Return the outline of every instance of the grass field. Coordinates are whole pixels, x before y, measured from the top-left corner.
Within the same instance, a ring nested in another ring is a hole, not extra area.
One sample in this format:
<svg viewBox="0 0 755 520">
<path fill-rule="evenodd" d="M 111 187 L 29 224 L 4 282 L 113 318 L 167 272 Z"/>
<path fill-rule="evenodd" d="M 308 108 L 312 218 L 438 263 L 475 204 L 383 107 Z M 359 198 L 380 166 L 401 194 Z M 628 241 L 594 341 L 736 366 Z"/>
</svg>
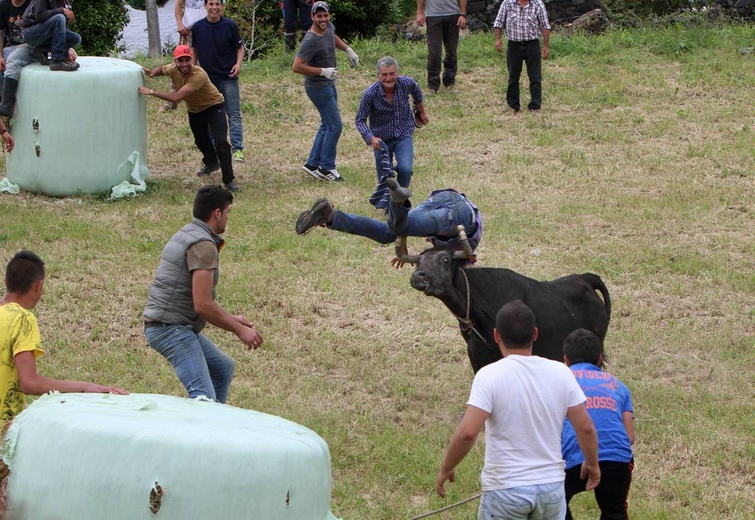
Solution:
<svg viewBox="0 0 755 520">
<path fill-rule="evenodd" d="M 427 98 L 430 125 L 416 133 L 413 190 L 420 198 L 436 187 L 456 187 L 480 205 L 486 223 L 477 265 L 507 267 L 539 280 L 587 270 L 601 275 L 610 290 L 614 310 L 606 342 L 610 368 L 633 392 L 637 426 L 636 467 L 629 502 L 633 519 L 749 519 L 755 517 L 755 41 L 755 28 L 751 26 L 616 31 L 597 38 L 553 36 L 550 60 L 544 63 L 543 110 L 538 114 L 504 112 L 505 63 L 488 33 L 469 36 L 460 43 L 458 89 Z M 330 446 L 334 481 L 332 512 L 343 519 L 403 519 L 456 502 L 477 493 L 484 449 L 482 438 L 458 470 L 446 501 L 436 495 L 433 483 L 448 441 L 467 399 L 473 376 L 455 320 L 443 305 L 409 287 L 410 268 L 390 269 L 393 248 L 319 228 L 302 238 L 294 233 L 294 220 L 317 197 L 326 196 L 341 209 L 377 216 L 366 201 L 375 184 L 373 157 L 352 125 L 361 91 L 374 80 L 374 62 L 385 53 L 396 56 L 403 72 L 424 83 L 425 45 L 372 40 L 352 43 L 363 63 L 354 71 L 340 55 L 339 102 L 345 123 L 337 163 L 346 183 L 318 183 L 300 171 L 319 121 L 296 75 L 290 72 L 292 56 L 281 52 L 245 65 L 241 83 L 247 162 L 236 167 L 240 187 L 226 236 L 218 296 L 223 307 L 251 318 L 265 338 L 264 348 L 248 353 L 232 335 L 212 328 L 207 332 L 238 364 L 228 404 L 280 415 L 317 431 Z M 146 194 L 116 203 L 86 196 L 56 199 L 35 195 L 0 195 L 0 258 L 4 263 L 21 247 L 38 252 L 48 263 L 47 293 L 37 310 L 47 352 L 37 363 L 47 376 L 97 380 L 139 392 L 185 395 L 169 364 L 144 343 L 141 313 L 162 246 L 190 217 L 192 196 L 203 183 L 192 174 L 200 165 L 182 107 L 175 113 L 158 113 L 159 101 L 148 99 L 150 177 Z M 593 497 L 585 494 L 572 501 L 576 518 L 599 518 Z M 476 501 L 432 518 L 476 519 Z M 164 77 L 147 84 L 165 91 Z M 419 251 L 425 243 L 414 238 L 409 247 Z"/>
</svg>

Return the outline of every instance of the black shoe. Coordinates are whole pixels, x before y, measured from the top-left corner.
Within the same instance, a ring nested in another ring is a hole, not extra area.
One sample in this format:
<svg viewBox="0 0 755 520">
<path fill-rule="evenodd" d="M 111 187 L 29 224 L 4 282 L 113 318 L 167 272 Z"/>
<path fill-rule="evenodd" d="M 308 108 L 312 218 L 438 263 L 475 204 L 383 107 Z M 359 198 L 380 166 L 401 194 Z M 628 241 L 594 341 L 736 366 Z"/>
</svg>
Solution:
<svg viewBox="0 0 755 520">
<path fill-rule="evenodd" d="M 297 234 L 301 235 L 305 234 L 313 228 L 325 224 L 332 222 L 335 213 L 333 208 L 327 199 L 322 198 L 315 201 L 311 209 L 301 213 L 297 219 L 295 228 Z"/>
<path fill-rule="evenodd" d="M 42 50 L 37 48 L 33 48 L 31 52 L 32 52 L 32 56 L 34 60 L 38 61 L 42 65 L 47 66 L 51 63 L 48 58 L 48 53 Z"/>
<path fill-rule="evenodd" d="M 204 165 L 201 169 L 196 172 L 196 175 L 200 177 L 207 176 L 216 171 L 220 170 L 221 167 L 219 163 L 215 163 L 214 165 L 210 166 Z"/>
<path fill-rule="evenodd" d="M 228 191 L 236 193 L 235 192 L 240 192 L 240 189 L 237 184 L 233 181 L 225 185 L 225 187 Z"/>
<path fill-rule="evenodd" d="M 401 204 L 408 200 L 412 195 L 412 191 L 407 188 L 401 187 L 398 182 L 395 178 L 390 177 L 386 179 L 386 184 L 390 191 L 390 198 L 393 203 Z"/>
<path fill-rule="evenodd" d="M 308 164 L 310 163 L 306 163 L 302 166 L 302 170 L 306 172 L 313 177 L 319 180 L 325 180 L 320 175 L 318 171 L 318 167 L 314 165 Z"/>
<path fill-rule="evenodd" d="M 74 62 L 71 62 L 63 60 L 57 61 L 55 60 L 50 62 L 49 69 L 52 71 L 76 71 L 79 67 L 78 63 Z"/>
</svg>

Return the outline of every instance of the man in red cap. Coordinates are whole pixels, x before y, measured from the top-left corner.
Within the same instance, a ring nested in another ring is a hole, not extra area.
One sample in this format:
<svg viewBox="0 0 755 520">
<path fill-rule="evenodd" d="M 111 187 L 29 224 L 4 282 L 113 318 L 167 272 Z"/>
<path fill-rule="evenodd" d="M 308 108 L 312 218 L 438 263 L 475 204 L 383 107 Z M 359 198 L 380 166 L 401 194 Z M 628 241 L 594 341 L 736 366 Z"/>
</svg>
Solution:
<svg viewBox="0 0 755 520">
<path fill-rule="evenodd" d="M 187 45 L 178 45 L 174 51 L 174 63 L 143 70 L 150 77 L 166 75 L 170 77 L 177 90 L 163 92 L 142 86 L 137 87 L 140 94 L 153 96 L 172 103 L 186 101 L 189 123 L 197 147 L 203 155 L 203 167 L 197 172 L 197 176 L 206 176 L 221 168 L 223 183 L 229 191 L 238 191 L 238 187 L 234 180 L 231 149 L 228 139 L 228 125 L 223 96 L 211 82 L 206 72 L 200 67 L 192 64 L 192 51 Z"/>
</svg>

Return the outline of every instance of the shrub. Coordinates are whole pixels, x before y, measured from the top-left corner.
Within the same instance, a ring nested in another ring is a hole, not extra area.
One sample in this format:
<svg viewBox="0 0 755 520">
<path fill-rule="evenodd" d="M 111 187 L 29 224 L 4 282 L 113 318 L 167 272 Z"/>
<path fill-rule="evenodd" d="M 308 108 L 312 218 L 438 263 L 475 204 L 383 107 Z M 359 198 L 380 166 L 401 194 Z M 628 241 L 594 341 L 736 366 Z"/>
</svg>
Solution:
<svg viewBox="0 0 755 520">
<path fill-rule="evenodd" d="M 282 29 L 282 15 L 279 0 L 227 0 L 224 14 L 237 23 L 242 36 L 247 44 L 247 49 L 258 53 L 271 46 L 281 39 Z M 348 39 L 359 36 L 368 37 L 374 36 L 380 26 L 400 21 L 405 0 L 373 0 L 366 2 L 359 0 L 329 0 L 329 4 L 332 10 L 334 23 L 341 38 Z M 252 35 L 254 35 L 254 42 L 250 42 Z"/>
<path fill-rule="evenodd" d="M 81 35 L 82 43 L 77 51 L 81 54 L 100 56 L 107 56 L 122 49 L 118 45 L 124 27 L 128 24 L 129 18 L 128 12 L 122 0 L 77 0 L 74 9 L 76 18 L 70 29 Z"/>
</svg>

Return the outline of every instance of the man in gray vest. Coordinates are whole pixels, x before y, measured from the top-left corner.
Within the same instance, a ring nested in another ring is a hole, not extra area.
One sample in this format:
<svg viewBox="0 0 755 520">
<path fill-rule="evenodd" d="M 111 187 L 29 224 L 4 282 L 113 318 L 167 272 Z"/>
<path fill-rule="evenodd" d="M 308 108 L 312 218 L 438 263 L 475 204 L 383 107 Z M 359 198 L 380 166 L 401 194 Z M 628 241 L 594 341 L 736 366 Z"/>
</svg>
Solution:
<svg viewBox="0 0 755 520">
<path fill-rule="evenodd" d="M 191 398 L 204 396 L 225 404 L 234 371 L 234 362 L 201 332 L 207 322 L 233 333 L 249 348 L 255 349 L 262 345 L 263 338 L 245 317 L 228 313 L 215 300 L 215 290 L 219 275 L 219 252 L 225 240 L 220 236 L 225 230 L 233 198 L 232 192 L 220 186 L 205 186 L 198 191 L 194 201 L 193 220 L 174 235 L 164 248 L 154 281 L 150 287 L 145 312 L 145 336 L 149 345 L 169 361 Z"/>
</svg>

